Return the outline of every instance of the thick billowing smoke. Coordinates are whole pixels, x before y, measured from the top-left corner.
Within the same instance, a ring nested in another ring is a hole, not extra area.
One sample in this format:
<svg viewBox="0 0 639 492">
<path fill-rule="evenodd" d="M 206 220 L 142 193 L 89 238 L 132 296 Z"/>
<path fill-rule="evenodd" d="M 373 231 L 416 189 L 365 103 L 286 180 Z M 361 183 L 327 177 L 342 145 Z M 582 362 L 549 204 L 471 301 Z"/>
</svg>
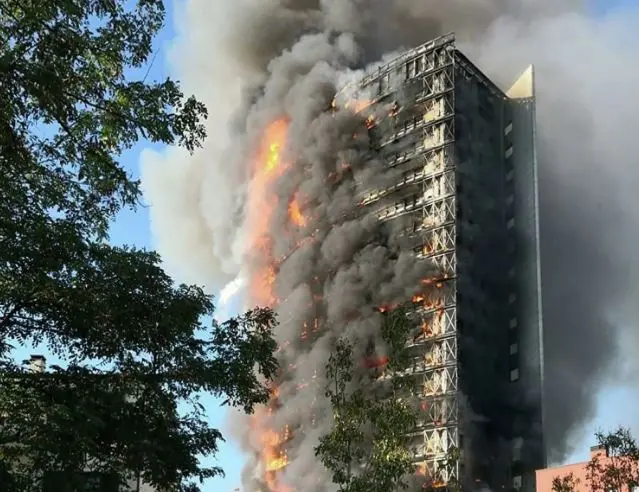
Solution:
<svg viewBox="0 0 639 492">
<path fill-rule="evenodd" d="M 634 243 L 639 220 L 635 204 L 636 186 L 639 182 L 639 171 L 636 166 L 637 150 L 633 135 L 639 101 L 632 88 L 639 80 L 639 68 L 631 62 L 639 50 L 639 40 L 632 31 L 639 12 L 621 12 L 604 19 L 591 19 L 579 14 L 564 15 L 518 30 L 505 22 L 495 25 L 474 53 L 479 65 L 492 74 L 503 74 L 519 60 L 526 59 L 536 64 L 538 92 L 538 124 L 540 175 L 543 301 L 544 305 L 546 396 L 548 442 L 551 446 L 550 458 L 560 460 L 573 443 L 570 433 L 579 431 L 581 424 L 593 417 L 595 397 L 610 370 L 615 378 L 637 381 L 636 362 L 632 374 L 623 374 L 621 368 L 636 357 L 618 348 L 622 344 L 627 347 L 637 346 L 639 332 L 633 325 L 638 313 L 633 301 L 639 266 L 630 244 Z"/>
<path fill-rule="evenodd" d="M 324 335 L 310 347 L 294 341 L 281 350 L 283 361 L 293 367 L 279 391 L 290 398 L 276 415 L 277 424 L 309 423 L 309 394 L 294 388 L 323 373 L 332 333 L 374 333 L 378 321 L 372 309 L 405 296 L 424 272 L 415 271 L 410 260 L 377 240 L 377 224 L 351 216 L 354 194 L 374 181 L 388 179 L 365 152 L 367 142 L 358 117 L 347 111 L 327 113 L 336 87 L 355 75 L 349 70 L 362 67 L 404 47 L 412 47 L 445 32 L 455 31 L 463 50 L 504 87 L 530 62 L 536 65 L 537 79 L 545 338 L 546 404 L 548 443 L 558 460 L 566 454 L 584 422 L 593 417 L 595 397 L 619 351 L 618 340 L 638 341 L 631 324 L 637 315 L 631 283 L 639 272 L 633 248 L 639 224 L 633 198 L 639 184 L 633 123 L 639 114 L 639 100 L 633 91 L 639 82 L 639 69 L 634 61 L 638 44 L 632 31 L 639 18 L 631 13 L 599 19 L 590 18 L 579 1 L 533 0 L 217 0 L 189 0 L 184 7 L 172 61 L 178 77 L 207 104 L 210 114 L 207 145 L 193 157 L 172 148 L 163 154 L 147 152 L 143 157 L 143 182 L 158 246 L 169 267 L 183 280 L 205 283 L 215 291 L 238 276 L 254 273 L 265 257 L 251 248 L 251 181 L 262 136 L 271 121 L 285 116 L 289 121 L 287 146 L 280 159 L 290 164 L 271 190 L 278 199 L 268 222 L 273 237 L 272 254 L 281 261 L 276 283 L 282 323 L 276 335 L 280 342 L 299 340 L 300 326 L 322 313 Z M 316 421 L 314 431 L 293 435 L 291 462 L 284 474 L 296 490 L 311 490 L 323 473 L 312 452 L 315 440 L 324 429 Z M 297 197 L 308 226 L 293 228 L 288 217 L 288 206 Z M 244 441 L 255 450 L 263 447 L 257 434 L 249 432 Z M 312 240 L 293 246 L 312 232 Z M 247 488 L 259 486 L 247 479 Z"/>
</svg>

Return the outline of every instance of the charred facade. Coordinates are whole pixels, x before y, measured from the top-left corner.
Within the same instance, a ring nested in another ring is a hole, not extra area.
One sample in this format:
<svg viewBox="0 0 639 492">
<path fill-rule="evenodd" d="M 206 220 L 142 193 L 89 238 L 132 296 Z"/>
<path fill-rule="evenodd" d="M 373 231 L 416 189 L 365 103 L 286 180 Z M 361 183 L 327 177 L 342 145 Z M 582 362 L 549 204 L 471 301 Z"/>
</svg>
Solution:
<svg viewBox="0 0 639 492">
<path fill-rule="evenodd" d="M 543 434 L 541 316 L 534 86 L 532 66 L 506 93 L 499 89 L 456 48 L 453 34 L 423 44 L 367 75 L 357 89 L 375 109 L 368 121 L 373 148 L 398 178 L 391 187 L 367 191 L 360 202 L 388 226 L 402 246 L 413 250 L 418 261 L 430 262 L 438 272 L 427 282 L 423 302 L 415 303 L 415 332 L 408 344 L 415 362 L 405 376 L 414 380 L 413 396 L 419 399 L 421 412 L 418 427 L 411 437 L 416 466 L 442 484 L 458 478 L 467 490 L 478 484 L 494 489 L 534 490 L 534 470 L 545 465 Z M 455 467 L 443 466 L 458 449 L 461 455 Z"/>
</svg>

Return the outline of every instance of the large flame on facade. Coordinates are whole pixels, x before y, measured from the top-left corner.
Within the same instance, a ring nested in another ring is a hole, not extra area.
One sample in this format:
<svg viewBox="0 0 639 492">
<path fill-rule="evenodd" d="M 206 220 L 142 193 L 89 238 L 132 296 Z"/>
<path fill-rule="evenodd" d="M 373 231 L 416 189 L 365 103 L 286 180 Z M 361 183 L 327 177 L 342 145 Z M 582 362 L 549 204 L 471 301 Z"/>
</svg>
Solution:
<svg viewBox="0 0 639 492">
<path fill-rule="evenodd" d="M 290 123 L 285 119 L 278 119 L 267 125 L 261 137 L 255 159 L 252 180 L 249 187 L 247 210 L 251 263 L 248 295 L 250 304 L 264 306 L 280 311 L 285 300 L 279 298 L 275 285 L 279 268 L 288 256 L 277 257 L 273 247 L 278 238 L 273 236 L 274 224 L 281 218 L 275 214 L 280 206 L 279 201 L 287 199 L 276 192 L 276 186 L 280 179 L 286 178 L 286 173 L 291 171 L 294 164 L 285 153 Z M 282 406 L 279 384 L 275 381 L 271 388 L 271 396 L 268 404 L 259 408 L 251 418 L 251 430 L 260 449 L 258 453 L 259 473 L 263 486 L 267 492 L 294 492 L 283 480 L 282 473 L 289 464 L 287 446 L 293 435 L 288 425 L 281 426 L 273 423 L 275 415 Z M 289 254 L 315 240 L 312 227 L 313 217 L 305 214 L 305 197 L 298 191 L 288 198 L 286 228 L 297 239 L 291 243 Z M 301 323 L 299 340 L 281 340 L 277 353 L 294 343 L 311 344 L 314 336 L 320 332 L 321 324 L 316 313 Z M 307 379 L 301 380 L 294 386 L 296 392 L 310 391 L 309 419 L 312 426 L 315 419 L 314 399 L 312 395 L 317 384 L 317 373 Z M 373 356 L 363 361 L 363 365 L 370 368 L 385 367 L 389 358 Z M 311 310 L 323 301 L 321 291 L 322 280 L 317 276 L 311 281 L 320 288 L 312 295 Z M 341 163 L 338 170 L 327 178 L 329 184 L 339 182 L 341 173 L 350 170 L 349 163 Z M 349 111 L 355 113 L 363 110 L 370 105 L 370 101 L 356 101 Z M 281 370 L 294 371 L 297 366 L 289 365 Z"/>
<path fill-rule="evenodd" d="M 322 418 L 325 431 L 330 420 L 318 399 L 323 392 L 324 378 L 317 364 L 326 354 L 318 356 L 313 370 L 302 368 L 324 334 L 327 340 L 341 333 L 341 328 L 380 316 L 376 311 L 383 313 L 412 302 L 415 308 L 432 313 L 416 326 L 412 335 L 416 343 L 444 332 L 445 297 L 450 294 L 443 280 L 448 274 L 439 271 L 435 273 L 429 263 L 421 262 L 410 275 L 403 275 L 399 281 L 387 273 L 385 279 L 393 294 L 379 293 L 377 270 L 371 270 L 366 282 L 367 293 L 362 302 L 346 306 L 335 315 L 325 296 L 331 296 L 331 284 L 336 282 L 337 272 L 325 267 L 326 263 L 316 263 L 304 276 L 306 298 L 295 306 L 291 305 L 295 282 L 285 272 L 290 266 L 289 260 L 296 252 L 307 253 L 313 244 L 327 244 L 328 230 L 320 231 L 321 225 L 352 225 L 347 216 L 326 218 L 326 208 L 317 207 L 317 197 L 309 196 L 307 188 L 299 185 L 299 178 L 309 164 L 300 143 L 292 138 L 288 119 L 282 118 L 271 122 L 263 129 L 253 164 L 253 176 L 248 190 L 246 214 L 249 236 L 249 304 L 273 308 L 280 317 L 280 329 L 275 334 L 279 344 L 277 356 L 281 364 L 281 372 L 272 384 L 269 403 L 257 410 L 250 420 L 251 444 L 256 466 L 251 473 L 257 479 L 256 490 L 263 492 L 291 492 L 304 483 L 313 487 L 322 482 L 321 475 L 307 477 L 299 469 L 300 453 L 311 454 L 315 431 L 308 432 Z M 333 102 L 328 118 L 342 118 L 341 123 L 349 134 L 358 127 L 342 153 L 336 150 L 323 176 L 325 191 L 339 195 L 338 190 L 355 188 L 354 172 L 364 164 L 356 160 L 358 130 L 370 137 L 371 128 L 393 115 L 395 104 L 379 104 L 363 99 L 349 99 L 339 104 Z M 389 357 L 378 352 L 369 333 L 360 347 L 356 357 L 361 357 L 358 372 L 383 374 L 389 367 Z M 422 360 L 421 365 L 443 364 L 442 354 L 438 353 Z M 423 389 L 424 396 L 432 396 L 438 391 L 435 382 Z M 344 272 L 351 266 L 359 268 L 363 266 L 354 261 L 340 265 Z M 371 251 L 362 236 L 360 254 Z M 359 203 L 352 189 L 347 203 Z M 392 264 L 396 261 L 385 252 L 384 260 Z M 371 190 L 368 184 L 356 183 L 363 190 Z M 300 450 L 300 441 L 304 442 L 306 449 Z M 331 332 L 331 317 L 336 331 Z M 293 263 L 299 271 L 302 263 Z M 414 253 L 404 253 L 412 259 Z M 361 303 L 369 305 L 363 311 Z M 335 254 L 327 250 L 323 254 Z"/>
<path fill-rule="evenodd" d="M 269 233 L 269 225 L 276 206 L 278 197 L 272 190 L 276 178 L 284 172 L 285 168 L 281 158 L 286 139 L 288 123 L 282 119 L 271 123 L 265 131 L 256 160 L 253 179 L 249 187 L 248 214 L 247 220 L 250 232 L 251 250 L 256 254 L 259 250 L 260 265 L 253 273 L 250 280 L 249 292 L 250 302 L 258 305 L 272 307 L 277 303 L 273 287 L 275 279 L 275 263 L 272 253 L 272 239 Z"/>
<path fill-rule="evenodd" d="M 277 206 L 278 196 L 272 189 L 276 181 L 286 170 L 283 154 L 288 132 L 288 121 L 281 119 L 269 124 L 263 135 L 255 162 L 254 176 L 249 188 L 249 197 L 247 211 L 247 217 L 250 233 L 251 249 L 256 261 L 252 270 L 249 287 L 249 298 L 251 303 L 265 307 L 276 308 L 279 301 L 275 292 L 275 283 L 277 266 L 272 247 L 273 239 L 270 234 L 270 224 Z M 272 387 L 270 403 L 265 407 L 259 408 L 252 418 L 252 429 L 258 436 L 261 448 L 261 462 L 263 479 L 270 492 L 289 492 L 289 489 L 279 482 L 277 472 L 288 465 L 288 458 L 282 446 L 289 438 L 289 429 L 276 430 L 272 428 L 269 421 L 273 411 L 278 405 L 279 391 L 277 387 Z M 304 219 L 296 204 L 296 215 L 300 221 Z"/>
<path fill-rule="evenodd" d="M 305 213 L 305 197 L 297 190 L 289 198 L 276 191 L 277 184 L 295 170 L 291 156 L 286 154 L 289 123 L 285 118 L 271 122 L 264 130 L 256 154 L 247 205 L 247 221 L 250 238 L 251 270 L 248 295 L 250 304 L 271 307 L 281 315 L 286 299 L 280 299 L 275 286 L 280 267 L 295 250 L 315 241 L 313 225 L 315 218 L 313 212 Z M 262 486 L 267 492 L 293 492 L 289 485 L 284 483 L 283 473 L 290 463 L 287 448 L 293 436 L 288 425 L 274 424 L 275 416 L 285 403 L 281 401 L 280 389 L 277 381 L 272 384 L 270 402 L 259 408 L 251 418 L 251 430 L 258 449 L 258 472 Z M 310 347 L 322 328 L 318 309 L 323 301 L 322 286 L 324 280 L 317 273 L 309 282 L 313 285 L 308 318 L 300 324 L 299 339 L 281 340 L 277 353 L 293 344 Z M 308 420 L 312 428 L 315 422 L 315 407 L 318 377 L 316 373 L 295 382 L 294 392 L 309 394 Z M 273 246 L 280 237 L 273 236 L 275 230 L 283 231 L 274 225 L 281 219 L 277 210 L 286 210 L 286 229 L 296 239 L 291 244 L 291 250 L 282 258 L 281 251 L 275 253 Z M 387 356 L 372 354 L 361 361 L 364 370 L 374 369 L 383 371 L 390 361 Z M 350 163 L 342 161 L 326 176 L 327 186 L 339 184 L 343 174 L 351 171 Z M 373 102 L 366 100 L 349 100 L 342 107 L 350 113 L 355 115 L 370 108 Z M 358 117 L 368 129 L 375 124 L 375 120 L 370 115 Z M 295 371 L 296 365 L 289 364 L 282 367 L 282 371 Z M 429 304 L 424 296 L 414 299 L 415 303 Z M 396 303 L 378 309 L 384 311 L 394 309 Z M 333 110 L 339 110 L 334 103 Z M 301 430 L 297 429 L 295 434 L 300 434 Z"/>
</svg>

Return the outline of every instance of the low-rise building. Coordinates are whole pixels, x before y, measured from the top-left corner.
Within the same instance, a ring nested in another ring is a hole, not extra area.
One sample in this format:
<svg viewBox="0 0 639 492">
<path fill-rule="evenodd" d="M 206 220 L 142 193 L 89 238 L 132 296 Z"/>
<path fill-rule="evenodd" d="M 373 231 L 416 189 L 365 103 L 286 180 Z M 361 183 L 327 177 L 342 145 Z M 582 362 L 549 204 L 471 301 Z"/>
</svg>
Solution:
<svg viewBox="0 0 639 492">
<path fill-rule="evenodd" d="M 587 492 L 600 491 L 597 487 L 593 487 L 589 478 L 589 473 L 588 466 L 594 458 L 603 469 L 610 465 L 616 466 L 614 460 L 620 457 L 610 457 L 605 447 L 601 446 L 594 446 L 590 448 L 590 459 L 586 461 L 541 469 L 536 471 L 536 492 L 553 492 L 553 482 L 556 478 L 561 479 L 572 478 L 571 482 L 574 484 L 574 492 Z M 617 487 L 610 487 L 600 492 L 639 492 L 639 484 L 628 483 L 623 485 L 619 491 Z"/>
</svg>

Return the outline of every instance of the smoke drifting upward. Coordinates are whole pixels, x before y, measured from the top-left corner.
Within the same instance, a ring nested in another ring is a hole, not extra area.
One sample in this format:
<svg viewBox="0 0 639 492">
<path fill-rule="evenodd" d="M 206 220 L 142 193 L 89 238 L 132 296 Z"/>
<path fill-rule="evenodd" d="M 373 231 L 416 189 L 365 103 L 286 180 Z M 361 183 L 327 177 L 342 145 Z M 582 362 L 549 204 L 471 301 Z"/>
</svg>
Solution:
<svg viewBox="0 0 639 492">
<path fill-rule="evenodd" d="M 369 155 L 361 117 L 346 109 L 328 113 L 336 88 L 356 75 L 352 72 L 397 50 L 419 44 L 445 32 L 455 31 L 463 50 L 490 76 L 507 84 L 528 62 L 536 64 L 540 173 L 546 410 L 548 442 L 558 460 L 567 453 L 584 423 L 593 417 L 595 396 L 619 353 L 618 339 L 636 336 L 631 324 L 638 314 L 629 294 L 639 266 L 632 247 L 639 224 L 633 201 L 639 181 L 633 123 L 639 115 L 637 48 L 631 29 L 639 22 L 636 12 L 592 20 L 577 1 L 535 0 L 457 0 L 448 2 L 416 0 L 190 0 L 183 10 L 172 63 L 187 92 L 196 92 L 210 110 L 207 145 L 194 157 L 172 149 L 163 154 L 148 152 L 142 156 L 143 182 L 158 246 L 172 271 L 184 280 L 204 283 L 217 290 L 239 275 L 248 281 L 250 302 L 271 302 L 279 308 L 281 325 L 275 334 L 282 346 L 280 355 L 288 374 L 279 390 L 286 404 L 274 413 L 275 426 L 308 426 L 315 419 L 313 431 L 290 434 L 292 454 L 283 479 L 297 490 L 312 490 L 323 472 L 313 455 L 315 441 L 331 422 L 322 418 L 323 373 L 333 335 L 374 336 L 380 322 L 374 308 L 408 296 L 427 272 L 414 270 L 412 259 L 380 240 L 377 223 L 351 215 L 357 192 L 390 178 Z M 249 449 L 264 449 L 264 433 L 248 432 L 243 438 Z M 299 339 L 305 325 L 308 337 L 318 337 L 311 345 Z M 256 456 L 250 472 L 264 466 L 264 456 Z M 247 475 L 248 491 L 264 486 Z M 313 334 L 313 320 L 324 320 Z"/>
</svg>

